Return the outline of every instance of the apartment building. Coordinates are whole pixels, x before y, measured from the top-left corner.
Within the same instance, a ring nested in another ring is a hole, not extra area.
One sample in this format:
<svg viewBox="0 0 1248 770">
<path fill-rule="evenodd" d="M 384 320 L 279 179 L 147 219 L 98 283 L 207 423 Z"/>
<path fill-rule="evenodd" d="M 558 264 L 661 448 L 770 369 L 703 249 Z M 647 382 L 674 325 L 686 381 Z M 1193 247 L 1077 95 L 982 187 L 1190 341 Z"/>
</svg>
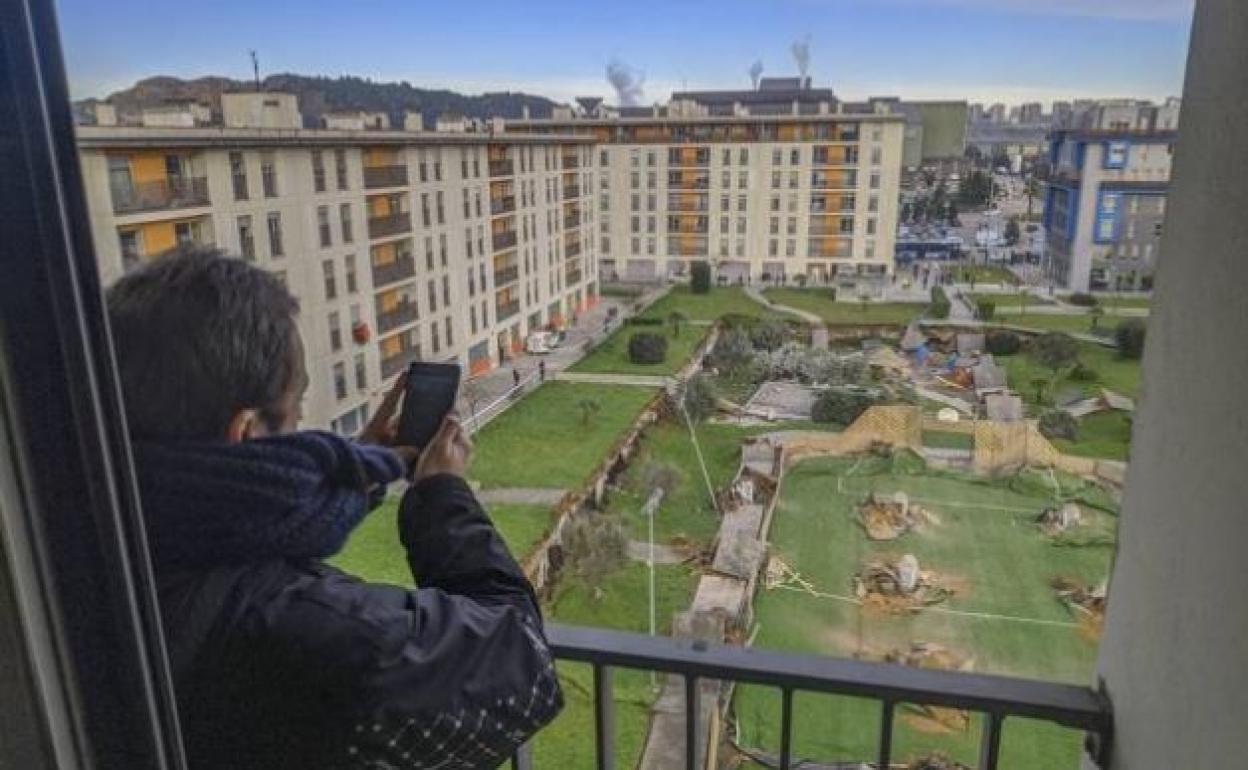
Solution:
<svg viewBox="0 0 1248 770">
<path fill-rule="evenodd" d="M 810 88 L 808 79 L 764 79 L 758 90 L 735 92 L 691 92 L 676 94 L 666 107 L 611 109 L 593 100 L 581 100 L 580 110 L 557 110 L 553 118 L 507 121 L 509 131 L 589 137 L 597 143 L 594 160 L 598 173 L 596 240 L 603 280 L 649 281 L 687 274 L 691 261 L 710 261 L 719 282 L 802 280 L 839 283 L 863 292 L 879 286 L 892 271 L 905 126 L 904 115 L 836 101 L 830 90 Z"/>
<path fill-rule="evenodd" d="M 106 284 L 178 243 L 214 244 L 281 277 L 301 304 L 300 319 L 311 383 L 304 405 L 305 425 L 352 433 L 361 428 L 386 384 L 413 360 L 456 361 L 468 376 L 483 374 L 520 350 L 529 331 L 559 325 L 597 300 L 598 273 L 593 233 L 596 182 L 591 139 L 565 136 L 397 131 L 364 121 L 365 128 L 305 129 L 292 95 L 231 93 L 222 100 L 221 125 L 213 127 L 81 126 L 78 131 L 80 158 L 102 279 Z"/>
<path fill-rule="evenodd" d="M 1052 175 L 1047 188 L 1044 215 L 1048 251 L 1046 270 L 1049 280 L 1076 291 L 1103 290 L 1150 290 L 1160 254 L 1174 144 L 1177 140 L 1177 130 L 1132 127 L 1059 130 L 1051 133 L 1050 152 Z"/>
</svg>

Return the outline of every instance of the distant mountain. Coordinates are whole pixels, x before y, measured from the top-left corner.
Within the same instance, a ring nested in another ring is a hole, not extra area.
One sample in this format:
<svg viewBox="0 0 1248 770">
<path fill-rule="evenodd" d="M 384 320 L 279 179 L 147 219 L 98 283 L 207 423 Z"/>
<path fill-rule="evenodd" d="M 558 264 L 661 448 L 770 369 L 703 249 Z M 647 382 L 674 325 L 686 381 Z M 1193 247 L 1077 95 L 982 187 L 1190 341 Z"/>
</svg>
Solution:
<svg viewBox="0 0 1248 770">
<path fill-rule="evenodd" d="M 549 117 L 556 102 L 543 97 L 517 92 L 497 92 L 471 96 L 444 89 L 433 90 L 415 87 L 407 82 L 379 82 L 352 76 L 329 78 L 284 73 L 266 77 L 261 84 L 264 90 L 297 94 L 306 127 L 316 127 L 323 113 L 344 110 L 382 111 L 390 114 L 392 125 L 401 126 L 404 110 L 421 111 L 426 127 L 432 128 L 438 115 L 450 113 L 472 118 L 520 118 L 523 106 L 528 106 L 532 118 Z M 212 76 L 189 80 L 166 76 L 154 76 L 137 82 L 132 88 L 112 93 L 104 100 L 114 105 L 121 119 L 137 119 L 143 108 L 181 100 L 193 100 L 208 104 L 219 114 L 221 94 L 255 90 L 254 82 Z M 101 100 L 89 99 L 75 104 L 81 107 Z"/>
</svg>

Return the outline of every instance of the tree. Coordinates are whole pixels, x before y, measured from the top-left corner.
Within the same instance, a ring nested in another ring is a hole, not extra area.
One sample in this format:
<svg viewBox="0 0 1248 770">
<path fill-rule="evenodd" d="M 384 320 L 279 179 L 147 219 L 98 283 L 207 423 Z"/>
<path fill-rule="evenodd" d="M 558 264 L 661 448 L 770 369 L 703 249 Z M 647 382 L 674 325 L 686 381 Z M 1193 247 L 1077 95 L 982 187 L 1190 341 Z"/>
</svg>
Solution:
<svg viewBox="0 0 1248 770">
<path fill-rule="evenodd" d="M 1035 394 L 1035 403 L 1044 405 L 1046 392 L 1049 384 L 1049 379 L 1041 377 L 1036 377 L 1031 380 L 1031 385 L 1033 386 Z"/>
<path fill-rule="evenodd" d="M 724 373 L 735 373 L 747 366 L 754 360 L 754 348 L 748 332 L 742 329 L 730 329 L 721 334 L 708 358 L 710 365 Z"/>
<path fill-rule="evenodd" d="M 1031 351 L 1032 356 L 1041 364 L 1054 371 L 1074 364 L 1078 356 L 1078 344 L 1073 338 L 1066 334 L 1058 332 L 1049 332 L 1038 337 L 1032 342 Z"/>
<path fill-rule="evenodd" d="M 705 261 L 695 261 L 690 265 L 691 285 L 691 292 L 695 294 L 705 294 L 709 293 L 711 283 L 710 272 L 710 265 Z"/>
<path fill-rule="evenodd" d="M 1146 326 L 1143 320 L 1136 318 L 1122 320 L 1115 332 L 1115 337 L 1118 347 L 1119 355 L 1124 358 L 1135 359 L 1141 358 L 1144 349 L 1146 334 Z"/>
<path fill-rule="evenodd" d="M 681 325 L 689 319 L 682 311 L 674 310 L 668 315 L 667 319 L 672 328 L 673 336 L 678 338 L 680 334 Z"/>
<path fill-rule="evenodd" d="M 860 310 L 865 317 L 868 311 L 871 298 L 869 294 L 864 293 L 859 295 Z"/>
<path fill-rule="evenodd" d="M 809 278 L 809 276 L 805 273 L 799 273 L 795 276 L 795 280 L 800 288 L 806 288 Z"/>
<path fill-rule="evenodd" d="M 1027 197 L 1027 218 L 1030 222 L 1033 216 L 1033 207 L 1034 199 L 1038 197 L 1040 193 L 1040 187 L 1038 179 L 1033 175 L 1027 178 L 1024 188 L 1024 191 Z"/>
<path fill-rule="evenodd" d="M 988 321 L 992 320 L 995 314 L 995 308 L 996 304 L 993 300 L 981 299 L 976 302 L 976 315 L 979 321 Z"/>
<path fill-rule="evenodd" d="M 561 542 L 569 567 L 577 577 L 591 587 L 595 601 L 602 597 L 601 584 L 606 575 L 622 566 L 626 557 L 628 537 L 618 517 L 603 513 L 592 512 L 569 517 L 562 531 Z"/>
<path fill-rule="evenodd" d="M 882 399 L 867 391 L 855 388 L 829 388 L 821 393 L 812 407 L 811 419 L 816 422 L 833 423 L 847 426 L 856 420 L 864 411 Z"/>
<path fill-rule="evenodd" d="M 1017 217 L 1011 217 L 1007 222 L 1004 235 L 1008 246 L 1012 246 L 1018 243 L 1021 236 L 1020 225 Z"/>
<path fill-rule="evenodd" d="M 687 380 L 683 385 L 682 400 L 685 409 L 692 421 L 699 422 L 713 414 L 715 410 L 717 396 L 713 378 L 705 372 L 699 372 Z"/>
<path fill-rule="evenodd" d="M 1038 427 L 1041 434 L 1047 439 L 1064 439 L 1074 441 L 1078 439 L 1078 424 L 1076 419 L 1067 411 L 1060 409 L 1046 411 L 1040 418 Z"/>
<path fill-rule="evenodd" d="M 601 405 L 597 400 L 590 398 L 583 398 L 576 403 L 581 412 L 582 424 L 583 427 L 589 427 L 592 419 L 601 409 Z"/>
<path fill-rule="evenodd" d="M 1098 329 L 1099 321 L 1104 314 L 1104 310 L 1099 304 L 1094 306 L 1093 306 L 1089 312 L 1090 320 L 1090 329 L 1094 334 Z"/>
<path fill-rule="evenodd" d="M 1018 334 L 1005 330 L 991 330 L 986 334 L 985 345 L 987 352 L 999 356 L 1016 354 L 1021 348 L 1021 339 Z"/>
<path fill-rule="evenodd" d="M 667 338 L 660 334 L 649 332 L 640 332 L 632 335 L 628 342 L 628 351 L 630 362 L 640 364 L 654 364 L 661 363 L 665 360 L 667 349 Z"/>
<path fill-rule="evenodd" d="M 789 330 L 786 324 L 782 321 L 771 319 L 766 319 L 752 325 L 749 331 L 750 341 L 754 348 L 772 351 L 782 347 L 789 337 Z"/>
<path fill-rule="evenodd" d="M 986 206 L 990 201 L 992 183 L 987 173 L 977 169 L 972 171 L 960 188 L 959 197 L 962 203 L 973 206 Z"/>
<path fill-rule="evenodd" d="M 950 227 L 959 227 L 961 223 L 960 222 L 959 209 L 955 200 L 951 200 L 948 205 L 946 217 L 947 223 Z"/>
<path fill-rule="evenodd" d="M 910 201 L 906 201 L 902 206 L 900 214 L 901 221 L 904 223 L 908 223 L 913 221 L 914 211 L 914 204 Z"/>
</svg>

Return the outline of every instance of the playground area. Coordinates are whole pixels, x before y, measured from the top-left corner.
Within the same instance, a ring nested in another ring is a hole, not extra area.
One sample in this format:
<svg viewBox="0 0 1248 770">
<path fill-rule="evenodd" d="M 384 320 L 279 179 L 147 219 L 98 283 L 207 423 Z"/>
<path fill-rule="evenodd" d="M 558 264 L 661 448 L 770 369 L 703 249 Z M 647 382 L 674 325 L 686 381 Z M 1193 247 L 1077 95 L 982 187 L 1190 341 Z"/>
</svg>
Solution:
<svg viewBox="0 0 1248 770">
<path fill-rule="evenodd" d="M 1116 534 L 1117 502 L 1107 488 L 1059 471 L 1028 469 L 990 478 L 959 471 L 933 469 L 908 450 L 805 460 L 788 470 L 771 532 L 771 552 L 756 602 L 757 647 L 1079 683 L 1086 683 L 1093 669 L 1103 598 L 1094 600 L 1108 574 Z M 827 696 L 798 696 L 794 738 L 795 756 L 826 764 L 869 759 L 877 749 L 879 704 Z M 979 733 L 977 718 L 962 713 L 906 705 L 898 710 L 893 756 L 907 762 L 937 752 L 969 765 L 975 762 Z M 1002 766 L 1024 770 L 1077 768 L 1079 734 L 1020 721 L 1006 726 Z M 762 758 L 778 749 L 780 694 L 765 688 L 743 686 L 736 694 L 737 745 Z"/>
</svg>

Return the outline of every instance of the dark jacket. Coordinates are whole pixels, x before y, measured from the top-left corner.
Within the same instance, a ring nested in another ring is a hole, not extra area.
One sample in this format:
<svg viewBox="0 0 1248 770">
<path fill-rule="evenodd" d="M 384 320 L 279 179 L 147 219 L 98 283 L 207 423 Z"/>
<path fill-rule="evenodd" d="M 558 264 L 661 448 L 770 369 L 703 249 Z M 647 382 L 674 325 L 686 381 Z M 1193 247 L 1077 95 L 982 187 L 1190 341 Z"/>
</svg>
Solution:
<svg viewBox="0 0 1248 770">
<path fill-rule="evenodd" d="M 397 530 L 418 590 L 366 583 L 320 561 L 339 550 L 350 531 L 369 510 L 369 497 L 402 472 L 396 456 L 383 449 L 355 446 L 329 434 L 307 433 L 235 445 L 138 444 L 136 458 L 158 581 L 159 595 L 188 759 L 195 770 L 263 768 L 493 768 L 560 710 L 562 700 L 533 591 L 464 481 L 452 476 L 429 477 L 408 490 L 400 507 Z"/>
</svg>

